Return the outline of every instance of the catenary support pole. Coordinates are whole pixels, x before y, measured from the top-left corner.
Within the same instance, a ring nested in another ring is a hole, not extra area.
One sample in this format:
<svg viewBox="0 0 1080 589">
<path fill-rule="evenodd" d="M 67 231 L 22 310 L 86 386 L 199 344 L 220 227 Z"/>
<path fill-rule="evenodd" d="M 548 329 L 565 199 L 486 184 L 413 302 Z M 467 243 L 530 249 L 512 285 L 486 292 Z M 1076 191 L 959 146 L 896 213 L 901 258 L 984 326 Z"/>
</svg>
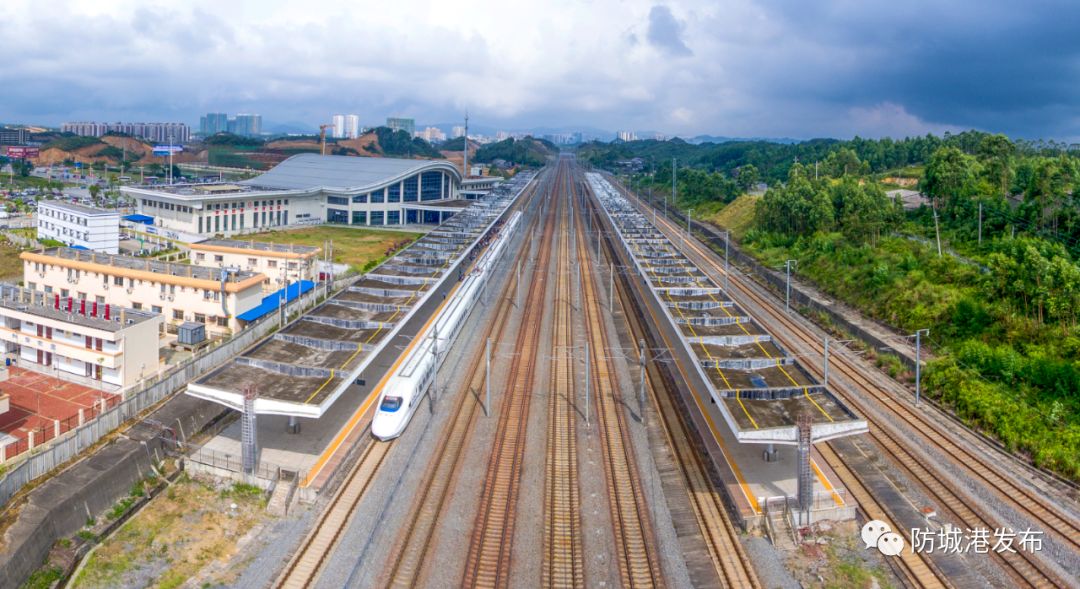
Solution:
<svg viewBox="0 0 1080 589">
<path fill-rule="evenodd" d="M 827 387 L 829 378 L 829 339 L 827 335 L 824 339 L 824 359 L 823 374 L 824 386 Z"/>
<path fill-rule="evenodd" d="M 919 406 L 921 398 L 921 336 L 924 334 L 929 335 L 930 329 L 921 329 L 916 331 L 915 337 L 916 339 L 915 378 L 915 402 L 916 406 Z"/>
<path fill-rule="evenodd" d="M 645 342 L 643 338 L 639 340 L 639 392 L 638 396 L 639 404 L 639 408 L 642 424 L 646 423 L 645 388 L 645 369 L 646 365 L 645 348 Z"/>
<path fill-rule="evenodd" d="M 590 424 L 589 419 L 590 387 L 590 363 L 589 344 L 587 341 L 584 348 L 585 360 L 585 399 L 584 414 L 587 428 Z"/>
<path fill-rule="evenodd" d="M 485 416 L 490 416 L 491 400 L 491 395 L 490 391 L 491 385 L 490 369 L 491 363 L 491 338 L 487 338 L 486 345 L 486 358 L 485 391 Z"/>
</svg>

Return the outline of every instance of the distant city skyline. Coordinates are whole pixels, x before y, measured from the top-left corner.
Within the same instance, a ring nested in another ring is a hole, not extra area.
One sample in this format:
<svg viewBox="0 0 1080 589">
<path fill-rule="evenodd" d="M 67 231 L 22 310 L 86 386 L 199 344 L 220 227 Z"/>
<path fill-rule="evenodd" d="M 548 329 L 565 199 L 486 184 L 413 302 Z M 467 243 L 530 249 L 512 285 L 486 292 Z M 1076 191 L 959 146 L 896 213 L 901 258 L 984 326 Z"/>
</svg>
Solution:
<svg viewBox="0 0 1080 589">
<path fill-rule="evenodd" d="M 368 127 L 390 116 L 415 119 L 419 124 L 457 123 L 466 110 L 493 129 L 561 129 L 650 130 L 670 136 L 719 135 L 745 137 L 896 137 L 977 129 L 1018 137 L 1075 140 L 1080 136 L 1080 71 L 1075 66 L 1080 50 L 1074 23 L 1080 20 L 1080 4 L 1019 3 L 991 0 L 981 3 L 861 3 L 742 0 L 600 0 L 588 3 L 559 0 L 517 6 L 512 16 L 490 3 L 474 0 L 465 6 L 392 3 L 371 11 L 323 0 L 300 4 L 281 1 L 167 3 L 111 0 L 89 3 L 61 0 L 47 10 L 28 0 L 0 2 L 6 34 L 0 37 L 0 75 L 5 81 L 3 122 L 59 125 L 66 121 L 180 121 L 194 126 L 203 112 L 260 113 L 268 123 L 316 128 L 333 114 L 353 113 Z M 362 30 L 365 34 L 341 35 L 340 30 Z"/>
</svg>

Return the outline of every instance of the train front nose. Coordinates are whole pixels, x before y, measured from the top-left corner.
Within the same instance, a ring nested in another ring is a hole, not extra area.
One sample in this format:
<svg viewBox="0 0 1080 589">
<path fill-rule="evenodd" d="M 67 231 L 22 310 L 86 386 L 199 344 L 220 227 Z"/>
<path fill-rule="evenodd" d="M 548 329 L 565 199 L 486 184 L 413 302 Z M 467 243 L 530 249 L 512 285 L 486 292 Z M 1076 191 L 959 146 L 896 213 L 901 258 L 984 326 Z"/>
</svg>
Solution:
<svg viewBox="0 0 1080 589">
<path fill-rule="evenodd" d="M 380 405 L 372 422 L 371 429 L 372 435 L 379 440 L 385 441 L 397 437 L 403 429 L 405 414 L 401 397 L 385 396 Z"/>
</svg>

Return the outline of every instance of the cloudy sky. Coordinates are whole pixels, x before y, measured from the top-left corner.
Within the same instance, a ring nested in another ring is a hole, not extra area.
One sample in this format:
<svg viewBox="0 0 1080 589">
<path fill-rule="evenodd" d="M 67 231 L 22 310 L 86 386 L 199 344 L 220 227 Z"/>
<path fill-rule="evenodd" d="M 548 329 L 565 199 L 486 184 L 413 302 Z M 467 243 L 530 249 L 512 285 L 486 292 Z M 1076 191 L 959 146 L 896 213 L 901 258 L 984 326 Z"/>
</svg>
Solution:
<svg viewBox="0 0 1080 589">
<path fill-rule="evenodd" d="M 1076 140 L 1080 133 L 1080 2 L 802 0 L 626 1 L 592 0 L 391 2 L 295 0 L 157 2 L 153 0 L 5 0 L 0 3 L 0 121 L 57 124 L 66 120 L 179 120 L 195 124 L 204 111 L 260 112 L 268 122 L 316 125 L 338 112 L 356 112 L 367 125 L 391 115 L 415 116 L 419 123 L 452 122 L 468 108 L 473 122 L 508 130 L 538 127 L 657 130 L 668 134 L 793 137 L 897 136 L 975 128 L 1024 137 Z"/>
</svg>

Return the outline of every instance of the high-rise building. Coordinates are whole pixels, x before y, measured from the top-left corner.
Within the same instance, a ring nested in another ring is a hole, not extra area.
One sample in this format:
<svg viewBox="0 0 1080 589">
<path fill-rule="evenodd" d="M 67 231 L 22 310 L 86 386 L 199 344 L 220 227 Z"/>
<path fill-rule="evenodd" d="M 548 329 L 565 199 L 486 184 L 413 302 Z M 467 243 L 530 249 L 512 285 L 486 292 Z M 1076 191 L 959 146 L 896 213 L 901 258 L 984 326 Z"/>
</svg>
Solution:
<svg viewBox="0 0 1080 589">
<path fill-rule="evenodd" d="M 339 114 L 332 116 L 332 137 L 340 139 L 353 139 L 358 137 L 360 131 L 359 120 L 359 116 L 355 114 Z"/>
<path fill-rule="evenodd" d="M 454 126 L 452 129 L 452 138 L 457 138 L 465 136 L 465 130 L 464 126 Z"/>
<path fill-rule="evenodd" d="M 632 131 L 618 131 L 617 136 L 618 140 L 625 142 L 634 141 L 637 139 L 636 134 Z"/>
<path fill-rule="evenodd" d="M 438 128 L 429 126 L 419 133 L 417 135 L 430 143 L 441 142 L 446 140 L 446 135 Z"/>
<path fill-rule="evenodd" d="M 346 138 L 353 139 L 359 137 L 360 131 L 359 116 L 355 114 L 345 115 L 345 134 Z"/>
<path fill-rule="evenodd" d="M 226 113 L 208 113 L 200 118 L 200 134 L 204 136 L 210 136 L 222 132 L 228 131 L 228 117 Z"/>
<path fill-rule="evenodd" d="M 68 122 L 61 125 L 61 131 L 78 135 L 100 137 L 110 132 L 121 133 L 155 142 L 187 143 L 190 139 L 191 134 L 190 127 L 183 123 L 122 123 Z"/>
<path fill-rule="evenodd" d="M 228 125 L 228 131 L 237 135 L 248 137 L 253 137 L 261 135 L 261 115 L 257 114 L 245 114 L 241 113 L 236 115 L 235 119 L 229 120 Z"/>
<path fill-rule="evenodd" d="M 415 133 L 415 120 L 411 118 L 404 118 L 388 117 L 386 120 L 386 126 L 391 129 L 396 131 L 399 130 L 407 132 L 411 138 Z"/>
<path fill-rule="evenodd" d="M 29 132 L 23 128 L 16 128 L 4 127 L 0 129 L 0 145 L 21 145 L 25 143 L 29 136 Z"/>
</svg>

